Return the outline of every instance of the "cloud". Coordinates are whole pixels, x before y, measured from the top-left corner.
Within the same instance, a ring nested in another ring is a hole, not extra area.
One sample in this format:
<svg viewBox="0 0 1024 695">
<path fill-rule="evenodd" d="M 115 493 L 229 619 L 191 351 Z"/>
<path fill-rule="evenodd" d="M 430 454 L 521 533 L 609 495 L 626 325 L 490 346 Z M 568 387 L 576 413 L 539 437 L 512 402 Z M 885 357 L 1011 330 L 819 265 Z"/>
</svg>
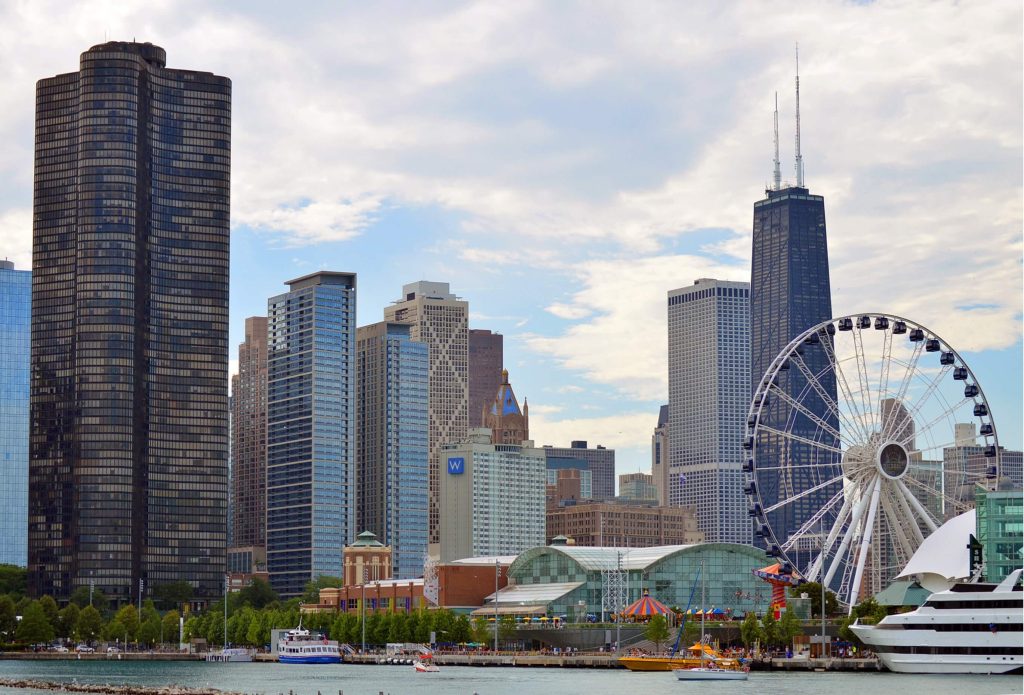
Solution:
<svg viewBox="0 0 1024 695">
<path fill-rule="evenodd" d="M 611 449 L 640 448 L 649 448 L 651 436 L 657 420 L 656 414 L 643 412 L 584 418 L 555 419 L 547 417 L 548 413 L 539 412 L 534 416 L 534 406 L 531 404 L 530 423 L 531 438 L 539 445 L 566 446 L 573 440 L 586 440 L 589 446 L 601 445 Z"/>
</svg>

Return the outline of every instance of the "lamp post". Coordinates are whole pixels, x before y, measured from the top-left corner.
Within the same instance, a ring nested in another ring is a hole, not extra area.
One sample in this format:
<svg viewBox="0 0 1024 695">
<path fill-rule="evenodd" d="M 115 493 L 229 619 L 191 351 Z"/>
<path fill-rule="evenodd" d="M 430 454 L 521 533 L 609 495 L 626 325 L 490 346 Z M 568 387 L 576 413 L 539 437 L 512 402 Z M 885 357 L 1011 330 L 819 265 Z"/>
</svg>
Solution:
<svg viewBox="0 0 1024 695">
<path fill-rule="evenodd" d="M 366 651 L 366 629 L 365 606 L 365 590 L 367 579 L 367 570 L 364 566 L 363 571 L 363 579 L 361 589 L 362 593 L 361 608 L 362 640 L 362 646 L 361 650 L 364 655 Z"/>
<path fill-rule="evenodd" d="M 825 618 L 826 610 L 824 569 L 825 563 L 825 540 L 822 520 L 819 518 L 819 538 L 821 546 L 819 568 L 819 580 L 821 587 L 821 648 L 822 652 L 821 657 L 825 658 Z"/>
<path fill-rule="evenodd" d="M 497 556 L 495 559 L 495 583 L 494 606 L 494 653 L 497 654 L 498 650 L 498 589 L 500 569 L 500 561 Z"/>
</svg>

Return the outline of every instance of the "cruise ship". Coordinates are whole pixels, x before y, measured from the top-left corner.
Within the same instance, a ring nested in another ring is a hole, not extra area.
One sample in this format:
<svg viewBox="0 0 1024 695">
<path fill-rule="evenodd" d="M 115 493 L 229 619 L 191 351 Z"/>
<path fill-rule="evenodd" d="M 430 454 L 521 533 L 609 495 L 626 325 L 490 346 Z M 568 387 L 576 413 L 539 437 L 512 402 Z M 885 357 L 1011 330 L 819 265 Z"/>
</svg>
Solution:
<svg viewBox="0 0 1024 695">
<path fill-rule="evenodd" d="M 857 637 L 877 653 L 884 666 L 893 672 L 910 673 L 947 673 L 1000 674 L 1021 673 L 1024 647 L 1021 576 L 1023 570 L 1017 569 L 998 585 L 990 583 L 957 583 L 948 590 L 932 594 L 922 606 L 911 612 L 887 616 L 876 626 L 855 624 L 851 626 Z"/>
<path fill-rule="evenodd" d="M 305 664 L 341 663 L 341 658 L 338 642 L 319 635 L 312 635 L 309 630 L 300 628 L 289 630 L 278 645 L 278 659 L 279 663 Z"/>
</svg>

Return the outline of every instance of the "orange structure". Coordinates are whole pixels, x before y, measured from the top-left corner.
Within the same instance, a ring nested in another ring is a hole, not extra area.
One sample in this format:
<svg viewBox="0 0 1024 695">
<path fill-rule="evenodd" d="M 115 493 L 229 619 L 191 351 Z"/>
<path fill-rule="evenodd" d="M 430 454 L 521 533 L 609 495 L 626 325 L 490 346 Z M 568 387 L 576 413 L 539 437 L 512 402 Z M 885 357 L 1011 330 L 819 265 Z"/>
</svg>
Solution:
<svg viewBox="0 0 1024 695">
<path fill-rule="evenodd" d="M 804 578 L 794 571 L 786 573 L 782 571 L 781 563 L 774 564 L 757 570 L 752 570 L 753 574 L 772 585 L 772 595 L 770 609 L 776 619 L 780 618 L 786 607 L 786 601 L 785 592 L 787 587 L 794 587 L 805 583 Z"/>
</svg>

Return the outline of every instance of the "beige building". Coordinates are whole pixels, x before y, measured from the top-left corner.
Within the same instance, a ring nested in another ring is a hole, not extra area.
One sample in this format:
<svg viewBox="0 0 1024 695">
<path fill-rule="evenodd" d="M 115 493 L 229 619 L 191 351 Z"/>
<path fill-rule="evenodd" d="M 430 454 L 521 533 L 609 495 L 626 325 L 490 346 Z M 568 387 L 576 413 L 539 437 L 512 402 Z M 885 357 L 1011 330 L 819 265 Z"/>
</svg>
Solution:
<svg viewBox="0 0 1024 695">
<path fill-rule="evenodd" d="M 663 507 L 597 502 L 547 510 L 547 536 L 549 540 L 560 535 L 573 539 L 578 546 L 610 547 L 646 547 L 668 545 L 688 545 L 704 542 L 704 535 L 699 529 L 694 509 L 687 507 Z"/>
<path fill-rule="evenodd" d="M 653 475 L 640 472 L 619 475 L 619 500 L 624 501 L 646 503 L 657 502 L 658 492 Z"/>
<path fill-rule="evenodd" d="M 657 491 L 659 505 L 668 505 L 669 446 L 669 405 L 661 405 L 657 425 L 652 435 L 652 474 Z"/>
<path fill-rule="evenodd" d="M 234 547 L 266 547 L 267 394 L 268 372 L 268 318 L 256 316 L 245 319 L 245 340 L 238 348 L 239 373 L 232 377 L 231 450 L 232 542 Z"/>
<path fill-rule="evenodd" d="M 378 541 L 376 535 L 368 531 L 361 532 L 356 541 L 343 549 L 344 586 L 355 586 L 370 582 L 392 579 L 392 550 Z"/>
<path fill-rule="evenodd" d="M 469 393 L 468 364 L 468 302 L 459 299 L 449 291 L 449 283 L 421 281 L 403 286 L 402 298 L 384 310 L 385 321 L 409 324 L 412 328 L 410 337 L 414 341 L 425 343 L 429 346 L 429 458 L 430 462 L 429 489 L 430 502 L 428 516 L 429 542 L 434 543 L 438 541 L 439 516 L 437 502 L 440 475 L 438 451 L 443 444 L 464 441 L 467 433 Z"/>
</svg>

